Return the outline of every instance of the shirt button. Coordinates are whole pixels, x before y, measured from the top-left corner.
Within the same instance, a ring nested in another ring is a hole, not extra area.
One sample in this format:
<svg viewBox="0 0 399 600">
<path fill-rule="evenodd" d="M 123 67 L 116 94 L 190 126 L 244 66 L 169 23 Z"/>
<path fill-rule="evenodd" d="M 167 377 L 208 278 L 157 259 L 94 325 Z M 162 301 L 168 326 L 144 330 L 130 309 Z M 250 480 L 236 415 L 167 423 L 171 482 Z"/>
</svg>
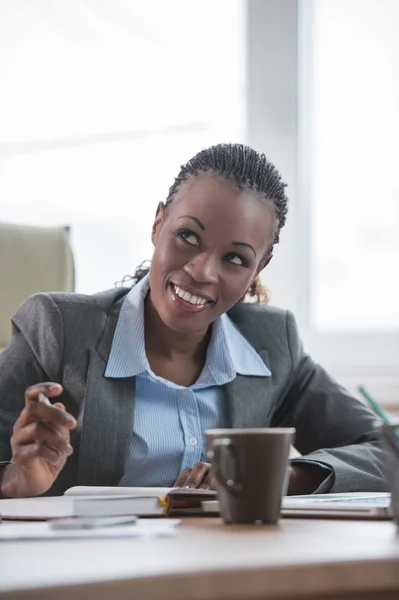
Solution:
<svg viewBox="0 0 399 600">
<path fill-rule="evenodd" d="M 189 440 L 190 445 L 194 446 L 197 445 L 198 441 L 197 438 L 193 437 L 192 436 Z"/>
</svg>

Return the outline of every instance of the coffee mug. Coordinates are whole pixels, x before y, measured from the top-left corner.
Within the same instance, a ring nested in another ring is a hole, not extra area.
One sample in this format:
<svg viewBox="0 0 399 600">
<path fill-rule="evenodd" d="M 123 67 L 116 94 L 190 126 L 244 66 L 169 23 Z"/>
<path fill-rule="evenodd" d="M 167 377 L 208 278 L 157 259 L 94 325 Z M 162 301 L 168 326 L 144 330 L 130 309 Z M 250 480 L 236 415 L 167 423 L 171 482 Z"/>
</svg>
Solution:
<svg viewBox="0 0 399 600">
<path fill-rule="evenodd" d="M 260 523 L 274 524 L 279 520 L 282 497 L 285 493 L 288 483 L 288 465 L 290 446 L 294 442 L 295 428 L 251 428 L 247 429 L 215 429 L 206 431 L 207 455 L 212 465 L 211 474 L 218 493 L 221 516 L 226 523 Z"/>
</svg>

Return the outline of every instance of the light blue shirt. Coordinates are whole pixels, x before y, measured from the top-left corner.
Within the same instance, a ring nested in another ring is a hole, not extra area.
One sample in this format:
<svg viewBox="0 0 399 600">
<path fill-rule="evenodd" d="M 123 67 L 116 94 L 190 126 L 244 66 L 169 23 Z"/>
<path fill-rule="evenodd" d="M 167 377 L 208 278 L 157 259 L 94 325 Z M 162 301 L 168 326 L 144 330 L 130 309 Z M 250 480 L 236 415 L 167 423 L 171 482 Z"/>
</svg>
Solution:
<svg viewBox="0 0 399 600">
<path fill-rule="evenodd" d="M 206 460 L 204 430 L 213 428 L 230 427 L 227 415 L 223 385 L 234 379 L 237 374 L 270 377 L 270 371 L 257 353 L 241 334 L 225 313 L 213 323 L 211 337 L 208 347 L 205 365 L 197 381 L 189 387 L 181 386 L 157 376 L 151 369 L 145 353 L 144 328 L 144 301 L 149 289 L 148 275 L 131 289 L 124 300 L 115 331 L 105 377 L 114 378 L 136 377 L 134 420 L 131 445 L 125 466 L 125 472 L 119 484 L 123 486 L 171 486 L 185 467 L 192 467 L 197 461 Z"/>
</svg>

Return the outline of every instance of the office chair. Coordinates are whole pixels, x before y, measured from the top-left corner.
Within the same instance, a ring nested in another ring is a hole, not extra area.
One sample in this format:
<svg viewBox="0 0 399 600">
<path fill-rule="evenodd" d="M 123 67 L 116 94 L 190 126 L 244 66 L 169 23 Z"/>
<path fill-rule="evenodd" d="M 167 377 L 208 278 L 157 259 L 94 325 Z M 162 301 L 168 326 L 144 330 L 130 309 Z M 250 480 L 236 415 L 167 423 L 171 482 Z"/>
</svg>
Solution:
<svg viewBox="0 0 399 600">
<path fill-rule="evenodd" d="M 7 345 L 11 338 L 11 324 L 10 319 L 18 307 L 26 298 L 35 293 L 49 291 L 74 291 L 75 281 L 73 256 L 69 241 L 69 227 L 37 227 L 0 223 L 0 352 Z"/>
</svg>

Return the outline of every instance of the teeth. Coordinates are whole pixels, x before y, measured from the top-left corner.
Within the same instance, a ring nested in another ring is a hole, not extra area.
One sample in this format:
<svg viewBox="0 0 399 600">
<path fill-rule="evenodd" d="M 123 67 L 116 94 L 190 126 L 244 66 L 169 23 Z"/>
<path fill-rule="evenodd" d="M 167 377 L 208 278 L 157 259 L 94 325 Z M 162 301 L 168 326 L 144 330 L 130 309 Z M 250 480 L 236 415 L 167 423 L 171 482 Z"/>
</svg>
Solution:
<svg viewBox="0 0 399 600">
<path fill-rule="evenodd" d="M 204 305 L 207 301 L 206 299 L 202 298 L 199 296 L 194 295 L 181 289 L 177 286 L 174 286 L 174 290 L 176 295 L 177 295 L 186 301 L 194 305 Z"/>
</svg>

